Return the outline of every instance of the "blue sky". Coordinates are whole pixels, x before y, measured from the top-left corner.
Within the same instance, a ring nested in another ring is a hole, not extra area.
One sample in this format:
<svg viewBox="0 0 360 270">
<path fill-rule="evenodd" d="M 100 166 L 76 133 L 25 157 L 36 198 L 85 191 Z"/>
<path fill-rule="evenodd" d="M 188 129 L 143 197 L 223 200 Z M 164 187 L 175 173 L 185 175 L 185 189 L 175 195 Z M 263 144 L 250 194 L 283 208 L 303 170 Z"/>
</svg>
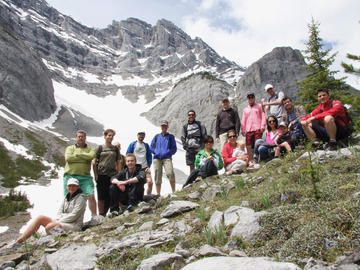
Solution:
<svg viewBox="0 0 360 270">
<path fill-rule="evenodd" d="M 218 0 L 134 0 L 130 1 L 118 0 L 48 0 L 49 4 L 64 14 L 69 15 L 78 21 L 91 27 L 104 28 L 114 20 L 123 20 L 133 16 L 154 25 L 158 19 L 164 18 L 171 21 L 181 28 L 193 38 L 200 37 L 221 55 L 243 66 L 247 66 L 257 60 L 277 46 L 288 46 L 301 50 L 305 49 L 304 42 L 308 37 L 308 30 L 307 25 L 313 16 L 320 24 L 320 36 L 333 47 L 333 52 L 338 52 L 334 69 L 342 70 L 339 63 L 345 59 L 346 53 L 360 54 L 359 46 L 360 42 L 360 0 L 354 0 Z"/>
</svg>

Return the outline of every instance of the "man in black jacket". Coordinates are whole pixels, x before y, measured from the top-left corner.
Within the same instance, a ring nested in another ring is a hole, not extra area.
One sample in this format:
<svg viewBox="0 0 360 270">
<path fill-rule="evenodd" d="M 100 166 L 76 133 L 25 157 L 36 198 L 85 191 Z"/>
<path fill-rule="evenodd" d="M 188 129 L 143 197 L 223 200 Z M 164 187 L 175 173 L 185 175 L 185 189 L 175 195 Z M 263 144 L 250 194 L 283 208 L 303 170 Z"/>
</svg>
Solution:
<svg viewBox="0 0 360 270">
<path fill-rule="evenodd" d="M 227 132 L 230 130 L 235 130 L 237 137 L 239 133 L 241 125 L 239 116 L 237 111 L 230 107 L 230 102 L 228 98 L 224 98 L 222 102 L 222 109 L 218 112 L 216 120 L 216 142 L 219 143 L 220 141 L 220 147 L 219 152 L 221 153 L 223 147 L 227 141 Z"/>
<path fill-rule="evenodd" d="M 182 130 L 181 139 L 183 147 L 186 152 L 186 163 L 190 168 L 190 174 L 194 170 L 195 166 L 195 157 L 198 152 L 203 148 L 203 142 L 205 137 L 207 133 L 205 126 L 199 121 L 195 121 L 196 115 L 195 110 L 188 110 L 188 123 L 183 126 Z"/>
<path fill-rule="evenodd" d="M 134 154 L 126 154 L 126 167 L 121 171 L 115 175 L 111 178 L 110 195 L 110 206 L 111 216 L 117 215 L 119 212 L 119 204 L 120 202 L 123 206 L 127 205 L 127 209 L 130 211 L 143 199 L 145 179 L 146 177 L 145 172 L 141 169 L 141 165 L 136 164 L 136 158 Z"/>
</svg>

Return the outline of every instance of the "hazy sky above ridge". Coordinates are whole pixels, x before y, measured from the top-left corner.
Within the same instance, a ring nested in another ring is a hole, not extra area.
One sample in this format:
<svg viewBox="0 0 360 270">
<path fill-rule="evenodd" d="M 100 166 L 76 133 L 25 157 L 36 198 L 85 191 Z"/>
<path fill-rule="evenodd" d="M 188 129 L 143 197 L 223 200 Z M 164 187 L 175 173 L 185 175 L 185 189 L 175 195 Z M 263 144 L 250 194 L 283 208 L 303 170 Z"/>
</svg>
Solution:
<svg viewBox="0 0 360 270">
<path fill-rule="evenodd" d="M 360 54 L 360 0 L 273 0 L 269 1 L 263 0 L 134 0 L 130 1 L 114 0 L 47 0 L 50 5 L 66 15 L 90 27 L 104 28 L 114 20 L 120 21 L 131 17 L 135 17 L 153 25 L 160 19 L 164 18 L 173 22 L 193 38 L 197 36 L 201 38 L 221 55 L 243 66 L 247 66 L 257 60 L 277 46 L 290 46 L 294 48 L 304 50 L 304 43 L 308 37 L 308 25 L 312 17 L 320 23 L 320 36 L 333 47 L 332 52 L 338 52 L 334 69 L 342 70 L 339 63 L 345 59 L 346 53 Z"/>
</svg>

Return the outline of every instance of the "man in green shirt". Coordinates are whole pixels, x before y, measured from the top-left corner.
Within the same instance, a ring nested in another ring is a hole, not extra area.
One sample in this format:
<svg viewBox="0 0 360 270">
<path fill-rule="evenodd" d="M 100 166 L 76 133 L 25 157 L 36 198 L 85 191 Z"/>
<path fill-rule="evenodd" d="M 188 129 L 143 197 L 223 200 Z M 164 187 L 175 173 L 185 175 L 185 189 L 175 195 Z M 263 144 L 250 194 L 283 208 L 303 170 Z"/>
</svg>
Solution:
<svg viewBox="0 0 360 270">
<path fill-rule="evenodd" d="M 67 182 L 69 178 L 75 178 L 79 181 L 79 185 L 84 194 L 87 198 L 89 202 L 89 207 L 93 217 L 97 214 L 96 205 L 96 201 L 94 195 L 94 185 L 93 180 L 90 174 L 91 165 L 91 161 L 95 158 L 95 150 L 87 146 L 86 141 L 86 132 L 82 130 L 76 131 L 76 144 L 67 147 L 65 151 L 65 161 L 66 161 L 63 180 L 64 184 L 64 192 L 66 196 L 68 192 L 66 188 L 67 186 Z"/>
</svg>

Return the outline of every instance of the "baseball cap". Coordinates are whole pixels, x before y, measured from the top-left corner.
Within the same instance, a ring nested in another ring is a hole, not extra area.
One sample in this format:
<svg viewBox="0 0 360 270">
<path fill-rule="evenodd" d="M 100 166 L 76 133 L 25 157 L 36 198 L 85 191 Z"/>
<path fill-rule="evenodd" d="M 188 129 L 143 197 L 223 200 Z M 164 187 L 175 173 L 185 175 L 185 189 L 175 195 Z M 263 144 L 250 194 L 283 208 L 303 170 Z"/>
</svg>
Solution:
<svg viewBox="0 0 360 270">
<path fill-rule="evenodd" d="M 67 183 L 67 187 L 69 185 L 75 185 L 79 186 L 79 183 L 77 179 L 75 178 L 69 178 Z"/>
<path fill-rule="evenodd" d="M 160 123 L 161 126 L 164 125 L 168 126 L 168 121 L 166 120 L 162 120 Z"/>
<path fill-rule="evenodd" d="M 268 90 L 274 88 L 273 85 L 269 84 L 267 84 L 264 89 L 265 89 L 266 93 L 267 91 Z"/>
<path fill-rule="evenodd" d="M 280 127 L 281 126 L 288 127 L 287 123 L 285 121 L 281 121 L 278 126 Z"/>
<path fill-rule="evenodd" d="M 246 94 L 246 97 L 252 96 L 256 97 L 255 96 L 254 92 L 250 91 L 249 90 Z"/>
</svg>

